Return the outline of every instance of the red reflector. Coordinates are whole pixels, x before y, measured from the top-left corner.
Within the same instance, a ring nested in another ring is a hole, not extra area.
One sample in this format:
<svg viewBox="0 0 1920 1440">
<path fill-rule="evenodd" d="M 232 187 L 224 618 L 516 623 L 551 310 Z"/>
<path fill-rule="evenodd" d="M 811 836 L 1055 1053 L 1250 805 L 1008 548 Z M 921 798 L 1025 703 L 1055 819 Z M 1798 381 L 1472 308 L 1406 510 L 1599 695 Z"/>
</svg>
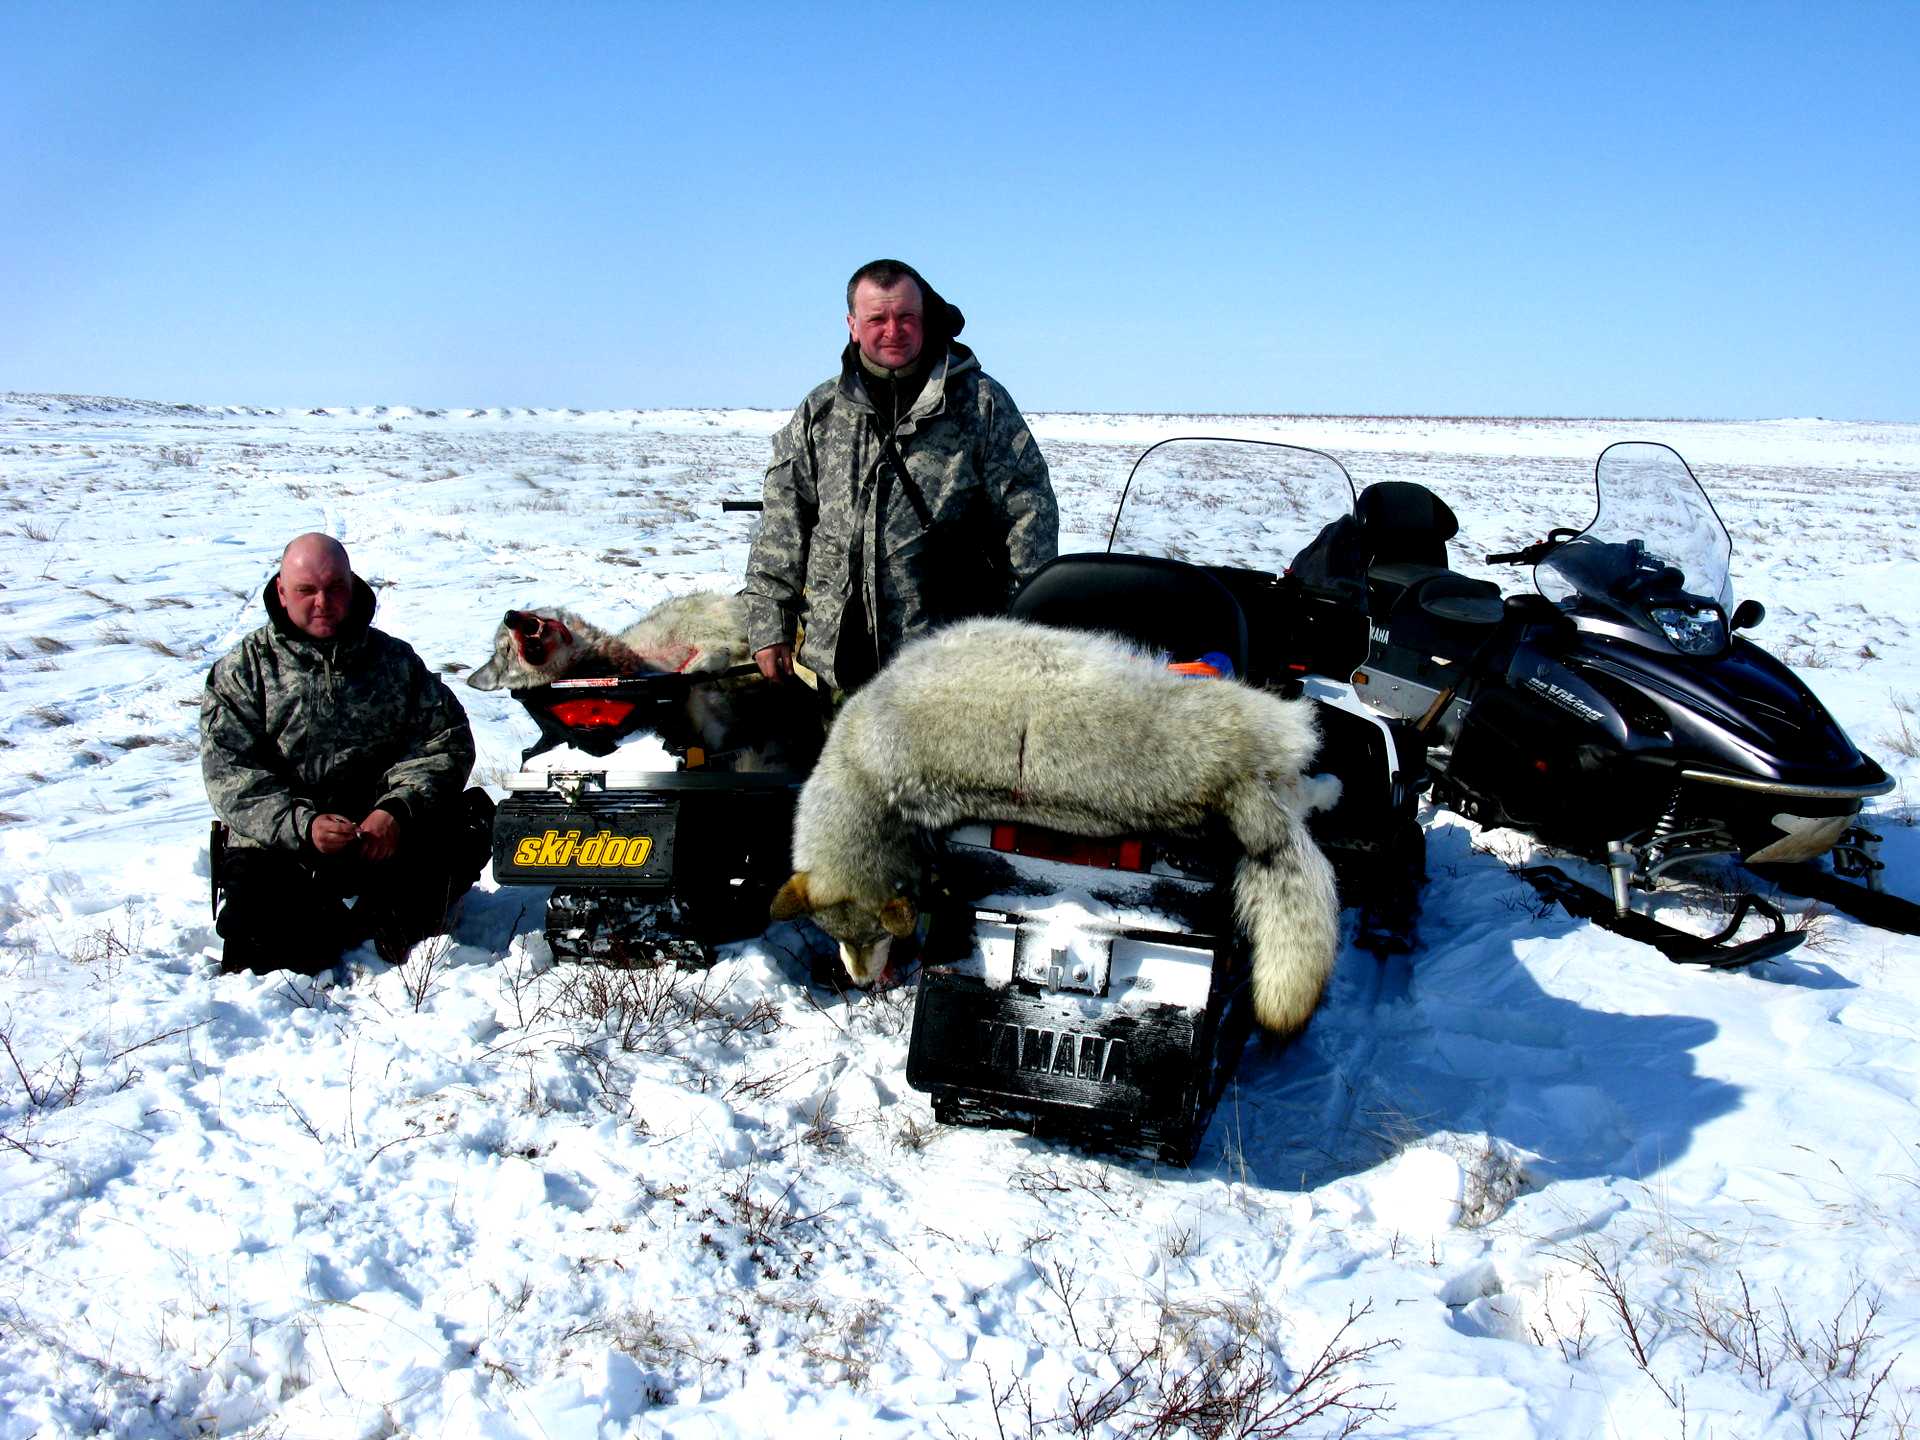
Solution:
<svg viewBox="0 0 1920 1440">
<path fill-rule="evenodd" d="M 1076 836 L 1030 826 L 1003 823 L 992 826 L 991 847 L 998 851 L 1098 868 L 1145 872 L 1149 864 L 1146 843 L 1138 837 L 1097 838 Z"/>
<path fill-rule="evenodd" d="M 616 727 L 625 721 L 635 708 L 634 704 L 625 701 L 588 698 L 561 702 L 550 706 L 549 713 L 561 723 L 573 729 L 586 730 Z"/>
</svg>

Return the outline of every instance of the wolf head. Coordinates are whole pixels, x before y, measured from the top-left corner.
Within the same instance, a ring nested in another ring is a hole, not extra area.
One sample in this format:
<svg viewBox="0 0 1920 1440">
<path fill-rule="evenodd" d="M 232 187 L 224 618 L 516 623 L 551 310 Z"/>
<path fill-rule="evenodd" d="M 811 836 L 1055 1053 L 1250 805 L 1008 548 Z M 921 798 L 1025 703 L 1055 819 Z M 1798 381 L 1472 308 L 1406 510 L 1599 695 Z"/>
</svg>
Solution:
<svg viewBox="0 0 1920 1440">
<path fill-rule="evenodd" d="M 496 632 L 492 658 L 467 677 L 467 685 L 478 690 L 519 689 L 545 684 L 566 676 L 574 669 L 588 643 L 590 628 L 569 612 L 558 609 L 546 615 L 522 610 L 508 610 Z"/>
<path fill-rule="evenodd" d="M 919 920 L 912 901 L 897 895 L 880 900 L 862 899 L 825 886 L 807 871 L 796 873 L 776 895 L 769 910 L 774 921 L 806 916 L 838 942 L 842 963 L 853 983 L 862 987 L 870 986 L 884 972 L 892 940 L 912 934 Z"/>
</svg>

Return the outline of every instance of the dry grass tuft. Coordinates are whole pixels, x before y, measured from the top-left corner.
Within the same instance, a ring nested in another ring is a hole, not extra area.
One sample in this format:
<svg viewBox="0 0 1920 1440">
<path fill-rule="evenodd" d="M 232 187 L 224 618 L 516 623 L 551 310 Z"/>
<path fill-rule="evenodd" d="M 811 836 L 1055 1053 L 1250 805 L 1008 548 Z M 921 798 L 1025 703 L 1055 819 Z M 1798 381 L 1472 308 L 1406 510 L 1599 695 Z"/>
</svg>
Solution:
<svg viewBox="0 0 1920 1440">
<path fill-rule="evenodd" d="M 1912 696 L 1899 696 L 1890 693 L 1889 697 L 1894 713 L 1894 724 L 1891 730 L 1883 731 L 1880 740 L 1890 751 L 1906 759 L 1920 759 L 1920 701 Z"/>
<path fill-rule="evenodd" d="M 1091 1376 L 1068 1385 L 1066 1407 L 1051 1416 L 1036 1412 L 1031 1386 L 1014 1376 L 1003 1382 L 988 1369 L 988 1398 L 998 1434 L 1123 1437 L 1127 1440 L 1162 1440 L 1187 1435 L 1216 1440 L 1315 1434 L 1350 1436 L 1394 1410 L 1375 1384 L 1357 1378 L 1370 1359 L 1399 1345 L 1397 1339 L 1362 1340 L 1357 1332 L 1373 1311 L 1371 1303 L 1349 1307 L 1346 1318 L 1309 1362 L 1289 1364 L 1282 1357 L 1282 1318 L 1258 1297 L 1239 1302 L 1216 1300 L 1197 1306 L 1161 1305 L 1158 1332 L 1143 1341 L 1088 1326 L 1085 1345 L 1111 1357 L 1115 1378 L 1104 1385 Z M 1061 1271 L 1062 1283 L 1048 1286 L 1064 1306 L 1071 1331 L 1083 1333 L 1079 1309 L 1085 1292 Z"/>
</svg>

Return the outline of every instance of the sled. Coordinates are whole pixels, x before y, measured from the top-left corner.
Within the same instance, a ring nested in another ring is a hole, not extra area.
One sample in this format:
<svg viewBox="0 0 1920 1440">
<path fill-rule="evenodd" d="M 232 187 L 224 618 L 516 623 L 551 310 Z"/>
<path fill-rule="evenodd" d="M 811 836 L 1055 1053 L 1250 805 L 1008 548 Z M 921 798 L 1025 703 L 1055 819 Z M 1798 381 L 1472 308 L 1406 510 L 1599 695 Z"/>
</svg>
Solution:
<svg viewBox="0 0 1920 1440">
<path fill-rule="evenodd" d="M 933 911 L 909 1046 L 907 1082 L 931 1095 L 936 1117 L 946 1123 L 1010 1126 L 1183 1165 L 1191 1163 L 1252 1029 L 1248 948 L 1235 923 L 1231 885 L 1240 854 L 1225 833 L 1063 835 L 1034 826 L 1000 822 L 957 825 L 940 835 L 934 862 L 941 901 Z M 1012 616 L 1042 624 L 1122 634 L 1204 686 L 1223 673 L 1315 704 L 1323 740 L 1313 770 L 1341 777 L 1341 801 L 1308 826 L 1333 865 L 1344 903 L 1360 907 L 1358 934 L 1384 952 L 1411 946 L 1425 844 L 1415 813 L 1420 746 L 1407 727 L 1368 712 L 1344 685 L 1288 670 L 1277 632 L 1293 633 L 1296 590 L 1271 573 L 1126 553 L 1061 556 L 1036 574 L 1013 601 Z"/>
<path fill-rule="evenodd" d="M 748 665 L 706 675 L 654 674 L 562 680 L 510 692 L 536 721 L 541 737 L 523 753 L 523 769 L 505 780 L 508 795 L 494 816 L 493 873 L 500 886 L 548 886 L 544 932 L 555 959 L 625 965 L 706 966 L 719 945 L 762 932 L 771 898 L 788 874 L 793 811 L 804 776 L 802 769 L 740 770 L 737 752 L 709 752 L 688 732 L 683 718 L 691 690 L 757 673 Z M 755 703 L 776 708 L 792 735 L 782 754 L 803 759 L 817 748 L 818 714 L 810 693 L 783 694 L 770 687 Z M 675 768 L 621 763 L 621 741 L 640 733 L 658 735 Z M 530 762 L 561 747 L 579 760 L 537 768 Z"/>
<path fill-rule="evenodd" d="M 1179 1166 L 1191 1159 L 1251 1028 L 1246 945 L 1234 932 L 1230 892 L 1233 856 L 1219 841 L 1091 840 L 1027 825 L 959 826 L 945 835 L 938 879 L 951 894 L 979 897 L 935 913 L 934 940 L 920 982 L 907 1065 L 908 1084 L 928 1092 L 941 1122 L 1012 1126 L 1101 1148 L 1147 1153 Z M 936 939 L 942 932 L 959 938 L 943 959 Z"/>
</svg>

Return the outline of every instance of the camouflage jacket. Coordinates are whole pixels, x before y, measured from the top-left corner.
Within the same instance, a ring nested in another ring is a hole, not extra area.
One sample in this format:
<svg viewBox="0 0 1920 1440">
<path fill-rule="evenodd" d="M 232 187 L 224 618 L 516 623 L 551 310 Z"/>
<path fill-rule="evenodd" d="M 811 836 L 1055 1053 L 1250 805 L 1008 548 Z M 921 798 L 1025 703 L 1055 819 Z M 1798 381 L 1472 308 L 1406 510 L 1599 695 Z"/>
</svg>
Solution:
<svg viewBox="0 0 1920 1440">
<path fill-rule="evenodd" d="M 748 562 L 749 644 L 754 651 L 804 634 L 799 658 L 832 685 L 840 684 L 842 645 L 865 647 L 847 668 L 869 673 L 914 635 L 955 618 L 1004 612 L 1015 589 L 1057 553 L 1057 510 L 1044 459 L 1010 395 L 982 371 L 970 348 L 952 341 L 886 444 L 852 344 L 846 348 L 840 376 L 813 389 L 775 439 L 764 488 L 764 511 Z M 843 619 L 855 604 L 868 619 L 858 633 L 843 634 Z"/>
<path fill-rule="evenodd" d="M 457 801 L 476 756 L 472 734 L 459 702 L 407 644 L 371 627 L 373 591 L 356 576 L 352 611 L 341 636 L 330 642 L 315 641 L 291 625 L 270 580 L 264 596 L 270 620 L 217 662 L 208 676 L 201 709 L 201 756 L 206 789 L 214 811 L 231 827 L 233 845 L 302 849 L 316 815 L 337 812 L 357 822 L 375 807 L 390 810 L 404 827 L 413 816 Z"/>
</svg>

